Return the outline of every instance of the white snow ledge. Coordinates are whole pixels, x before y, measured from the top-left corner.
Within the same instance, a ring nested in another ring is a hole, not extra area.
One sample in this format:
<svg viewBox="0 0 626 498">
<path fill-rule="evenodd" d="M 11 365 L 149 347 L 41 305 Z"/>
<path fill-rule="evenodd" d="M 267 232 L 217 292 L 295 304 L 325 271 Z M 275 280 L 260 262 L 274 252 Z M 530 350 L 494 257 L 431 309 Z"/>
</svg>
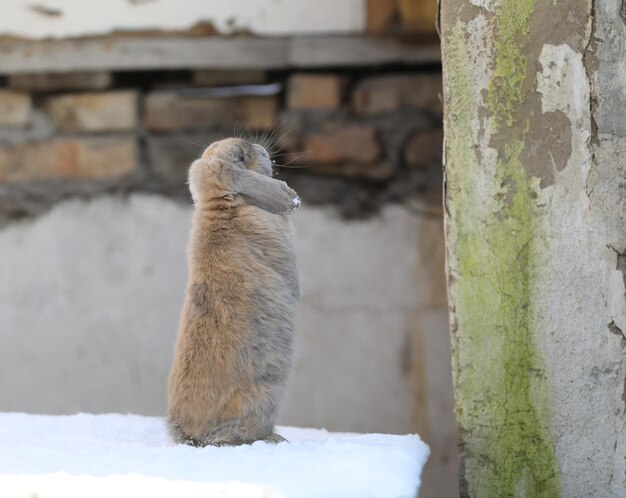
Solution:
<svg viewBox="0 0 626 498">
<path fill-rule="evenodd" d="M 422 468 L 430 450 L 417 436 L 333 433 L 322 430 L 279 427 L 278 432 L 292 442 L 275 445 L 258 442 L 250 446 L 197 448 L 174 444 L 168 439 L 163 419 L 130 415 L 92 415 L 52 416 L 0 413 L 0 495 L 4 498 L 73 498 L 174 497 L 301 498 L 305 497 L 360 498 L 375 497 L 414 498 L 418 493 Z"/>
</svg>

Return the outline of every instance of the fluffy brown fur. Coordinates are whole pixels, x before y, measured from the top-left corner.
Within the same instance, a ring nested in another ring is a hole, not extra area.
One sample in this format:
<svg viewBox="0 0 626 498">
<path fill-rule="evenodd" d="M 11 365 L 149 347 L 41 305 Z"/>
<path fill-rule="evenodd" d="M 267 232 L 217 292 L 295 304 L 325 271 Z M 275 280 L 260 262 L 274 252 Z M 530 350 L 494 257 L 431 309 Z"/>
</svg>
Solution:
<svg viewBox="0 0 626 498">
<path fill-rule="evenodd" d="M 293 229 L 285 213 L 293 212 L 300 204 L 297 194 L 283 182 L 271 178 L 271 161 L 264 148 L 241 139 L 226 139 L 213 144 L 190 167 L 189 178 L 195 209 L 188 251 L 189 279 L 169 382 L 169 401 L 168 412 L 170 431 L 176 441 L 196 445 L 238 445 L 260 440 L 279 442 L 284 438 L 274 433 L 275 419 L 292 361 L 295 308 L 299 293 L 294 251 Z"/>
</svg>

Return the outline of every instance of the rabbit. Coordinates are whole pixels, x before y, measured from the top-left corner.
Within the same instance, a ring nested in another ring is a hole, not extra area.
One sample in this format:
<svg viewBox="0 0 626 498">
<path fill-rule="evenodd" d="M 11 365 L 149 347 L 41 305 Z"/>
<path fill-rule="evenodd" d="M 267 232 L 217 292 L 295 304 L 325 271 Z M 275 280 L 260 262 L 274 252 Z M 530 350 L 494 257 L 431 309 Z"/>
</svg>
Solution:
<svg viewBox="0 0 626 498">
<path fill-rule="evenodd" d="M 168 422 L 170 434 L 176 442 L 200 446 L 242 445 L 262 440 L 272 443 L 284 441 L 274 430 L 277 413 L 292 365 L 295 312 L 300 293 L 296 266 L 293 227 L 287 216 L 299 208 L 300 200 L 297 194 L 283 182 L 272 178 L 272 164 L 268 152 L 261 146 L 239 138 L 228 138 L 211 144 L 189 168 L 189 185 L 195 207 L 188 249 L 188 281 L 168 388 Z"/>
</svg>

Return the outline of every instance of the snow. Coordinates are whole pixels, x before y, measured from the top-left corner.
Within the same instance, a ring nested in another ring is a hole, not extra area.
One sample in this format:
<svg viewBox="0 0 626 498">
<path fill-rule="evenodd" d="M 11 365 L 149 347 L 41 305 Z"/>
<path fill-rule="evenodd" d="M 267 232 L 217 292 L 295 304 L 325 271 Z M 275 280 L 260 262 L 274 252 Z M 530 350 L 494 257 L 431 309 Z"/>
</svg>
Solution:
<svg viewBox="0 0 626 498">
<path fill-rule="evenodd" d="M 163 418 L 112 414 L 102 415 L 80 414 L 68 416 L 29 415 L 16 413 L 0 413 L 0 497 L 5 498 L 74 498 L 175 497 L 282 498 L 331 497 L 336 498 L 415 497 L 419 488 L 421 471 L 430 450 L 416 435 L 403 436 L 372 434 L 330 433 L 324 430 L 279 427 L 277 431 L 291 442 L 274 445 L 258 442 L 248 446 L 196 448 L 172 443 L 167 435 Z"/>
</svg>

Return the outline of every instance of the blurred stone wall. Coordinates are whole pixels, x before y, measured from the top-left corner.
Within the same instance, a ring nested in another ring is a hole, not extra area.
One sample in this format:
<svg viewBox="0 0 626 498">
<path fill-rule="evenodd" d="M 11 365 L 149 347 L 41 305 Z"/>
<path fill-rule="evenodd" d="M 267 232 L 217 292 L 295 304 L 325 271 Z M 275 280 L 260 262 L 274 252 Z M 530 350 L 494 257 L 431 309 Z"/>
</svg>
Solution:
<svg viewBox="0 0 626 498">
<path fill-rule="evenodd" d="M 187 198 L 184 181 L 188 165 L 210 141 L 235 134 L 253 137 L 275 137 L 277 146 L 276 162 L 290 167 L 276 170 L 300 189 L 305 201 L 315 204 L 336 203 L 345 216 L 360 217 L 372 213 L 386 203 L 410 200 L 438 205 L 441 180 L 441 112 L 439 72 L 404 71 L 381 74 L 376 70 L 297 73 L 252 71 L 228 72 L 188 71 L 168 73 L 145 72 L 24 75 L 9 76 L 0 90 L 0 180 L 6 195 L 0 210 L 0 219 L 33 214 L 66 195 L 121 191 L 149 191 Z M 235 96 L 214 96 L 215 86 L 231 88 L 235 85 L 262 85 L 254 88 L 239 86 Z M 269 89 L 274 95 L 254 95 Z"/>
</svg>

